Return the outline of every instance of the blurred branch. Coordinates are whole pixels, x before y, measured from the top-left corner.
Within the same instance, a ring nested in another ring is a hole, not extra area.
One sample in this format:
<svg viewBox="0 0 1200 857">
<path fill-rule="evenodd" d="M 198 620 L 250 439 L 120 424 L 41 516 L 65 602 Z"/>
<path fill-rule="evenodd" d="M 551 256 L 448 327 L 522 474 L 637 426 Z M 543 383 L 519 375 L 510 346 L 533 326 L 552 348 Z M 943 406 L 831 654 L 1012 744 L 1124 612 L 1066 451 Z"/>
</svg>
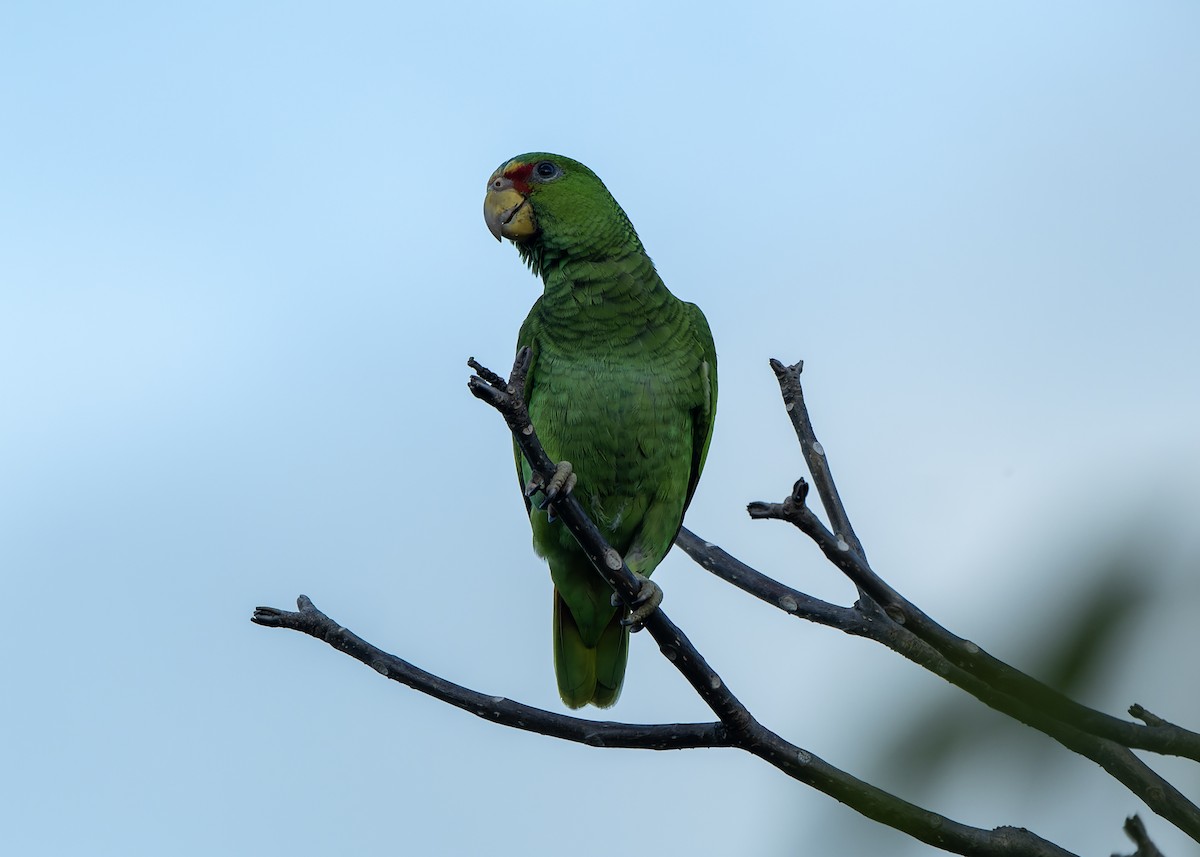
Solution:
<svg viewBox="0 0 1200 857">
<path fill-rule="evenodd" d="M 1126 819 L 1123 829 L 1130 838 L 1137 846 L 1137 850 L 1130 857 L 1165 857 L 1150 839 L 1142 821 L 1138 816 L 1134 815 Z M 1114 854 L 1113 857 L 1122 857 Z"/>
<path fill-rule="evenodd" d="M 1092 735 L 1056 719 L 1029 701 L 998 690 L 976 675 L 947 660 L 942 653 L 885 614 L 882 618 L 862 614 L 858 609 L 832 605 L 788 587 L 751 568 L 710 543 L 702 542 L 694 533 L 683 530 L 676 543 L 700 565 L 754 596 L 800 618 L 879 642 L 971 694 L 985 704 L 1057 740 L 1067 748 L 1096 762 L 1152 809 L 1194 838 L 1200 830 L 1200 812 L 1184 795 L 1129 750 L 1118 743 Z M 826 536 L 831 542 L 834 537 L 825 530 Z"/>
<path fill-rule="evenodd" d="M 1123 721 L 1086 707 L 991 656 L 974 643 L 951 634 L 870 570 L 830 474 L 826 452 L 815 440 L 800 381 L 802 362 L 786 368 L 780 361 L 771 360 L 787 409 L 810 464 L 814 464 L 813 477 L 824 506 L 840 532 L 831 534 L 804 503 L 809 489 L 803 479 L 797 482 L 791 495 L 780 503 L 751 503 L 747 509 L 752 518 L 780 519 L 792 523 L 814 541 L 829 560 L 878 606 L 890 621 L 905 627 L 957 670 L 953 673 L 933 658 L 933 669 L 990 705 L 1055 738 L 1069 748 L 1094 761 L 1143 800 L 1151 809 L 1200 842 L 1200 809 L 1129 751 L 1130 747 L 1171 753 L 1200 760 L 1200 735 L 1172 726 L 1150 714 L 1145 726 Z M 975 679 L 964 685 L 963 673 Z"/>
<path fill-rule="evenodd" d="M 1130 709 L 1131 716 L 1144 721 L 1145 725 L 1128 722 L 1082 705 L 989 654 L 976 644 L 952 634 L 916 607 L 871 570 L 851 527 L 835 485 L 828 476 L 828 459 L 822 447 L 819 455 L 805 456 L 816 460 L 819 469 L 812 476 L 826 508 L 838 511 L 830 516 L 836 528 L 832 535 L 804 504 L 804 492 L 797 490 L 780 504 L 752 503 L 748 509 L 751 517 L 780 519 L 790 522 L 815 541 L 827 558 L 883 608 L 888 616 L 934 647 L 956 666 L 978 676 L 1001 692 L 1032 702 L 1052 716 L 1082 730 L 1133 749 L 1141 749 L 1200 761 L 1200 735 L 1148 714 L 1140 705 Z M 814 437 L 799 378 L 803 363 L 785 367 L 777 360 L 772 360 L 786 407 L 800 437 Z M 839 535 L 839 526 L 850 536 Z"/>
<path fill-rule="evenodd" d="M 1070 749 L 1096 762 L 1154 811 L 1200 842 L 1200 809 L 1118 741 L 1103 737 L 1081 727 L 1078 720 L 1060 716 L 1062 711 L 1085 708 L 987 654 L 973 643 L 956 637 L 927 617 L 874 574 L 857 555 L 850 552 L 845 542 L 828 531 L 808 508 L 796 503 L 792 495 L 779 504 L 755 503 L 750 506 L 751 517 L 788 520 L 812 538 L 831 562 L 844 571 L 881 605 L 890 621 L 903 625 L 960 671 L 969 674 L 993 692 L 974 694 L 987 704 L 1052 737 Z M 983 690 L 973 683 L 969 690 Z"/>
<path fill-rule="evenodd" d="M 1162 754 L 1176 755 L 1196 760 L 1197 746 L 1200 742 L 1200 734 L 1176 725 L 1147 711 L 1142 705 L 1134 703 L 1128 710 L 1131 716 L 1146 723 L 1146 727 L 1138 727 L 1134 724 L 1129 724 L 1137 730 L 1127 745 L 1135 749 L 1144 749 Z"/>
<path fill-rule="evenodd" d="M 1003 693 L 1029 702 L 1056 719 L 1081 730 L 1131 748 L 1148 750 L 1167 755 L 1178 755 L 1200 762 L 1200 735 L 1152 717 L 1145 725 L 1125 721 L 1086 707 L 996 658 L 971 641 L 958 637 L 937 623 L 880 578 L 842 538 L 830 532 L 811 511 L 793 494 L 780 503 L 751 503 L 748 510 L 752 518 L 782 520 L 791 523 L 811 538 L 830 561 L 880 605 L 891 620 L 904 626 L 943 655 L 950 663 L 976 676 Z"/>
<path fill-rule="evenodd" d="M 855 607 L 845 607 L 820 600 L 771 578 L 730 555 L 718 546 L 701 538 L 683 527 L 675 543 L 696 562 L 711 573 L 750 594 L 798 618 L 877 642 L 971 694 L 989 706 L 1039 729 L 1051 718 L 1019 700 L 997 691 L 981 679 L 951 663 L 938 650 L 886 615 L 867 614 Z"/>
<path fill-rule="evenodd" d="M 954 635 L 916 607 L 871 570 L 829 472 L 827 454 L 816 442 L 800 382 L 803 362 L 785 367 L 779 360 L 771 360 L 785 404 L 803 448 L 816 445 L 817 451 L 805 453 L 818 491 L 833 526 L 832 534 L 804 504 L 806 489 L 797 488 L 781 503 L 752 503 L 748 508 L 751 517 L 780 519 L 791 523 L 811 538 L 834 565 L 884 609 L 888 616 L 939 651 L 952 664 L 977 676 L 1000 691 L 1035 704 L 1053 717 L 1084 731 L 1128 747 L 1200 761 L 1200 735 L 1152 716 L 1146 719 L 1131 709 L 1131 714 L 1146 725 L 1125 721 L 1082 705 L 987 653 L 974 643 Z"/>
</svg>

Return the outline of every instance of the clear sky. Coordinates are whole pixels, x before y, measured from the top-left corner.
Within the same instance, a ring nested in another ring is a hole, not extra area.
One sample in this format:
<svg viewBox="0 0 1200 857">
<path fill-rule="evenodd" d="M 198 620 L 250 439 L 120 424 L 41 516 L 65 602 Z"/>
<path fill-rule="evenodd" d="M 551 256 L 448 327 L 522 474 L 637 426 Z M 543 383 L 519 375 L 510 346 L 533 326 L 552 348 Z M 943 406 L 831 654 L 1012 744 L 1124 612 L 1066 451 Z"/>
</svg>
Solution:
<svg viewBox="0 0 1200 857">
<path fill-rule="evenodd" d="M 555 710 L 548 573 L 531 551 L 503 422 L 466 393 L 468 355 L 506 371 L 519 325 L 539 288 L 510 247 L 491 240 L 480 216 L 485 180 L 501 160 L 532 149 L 563 152 L 593 166 L 628 212 L 671 289 L 705 309 L 721 355 L 717 433 L 688 525 L 793 586 L 845 601 L 852 592 L 797 533 L 744 518 L 746 501 L 782 498 L 802 466 L 766 360 L 805 360 L 810 406 L 859 532 L 878 571 L 953 629 L 1029 667 L 1088 589 L 1090 556 L 1152 535 L 1160 554 L 1139 554 L 1149 604 L 1087 700 L 1118 714 L 1133 700 L 1185 725 L 1200 726 L 1200 693 L 1169 669 L 1196 640 L 1178 611 L 1197 597 L 1200 310 L 1200 6 L 1192 2 L 843 2 L 763 4 L 7 3 L 0 13 L 0 572 L 7 642 L 0 663 L 0 829 L 10 853 L 26 855 L 608 854 L 632 846 L 656 854 L 925 853 L 733 750 L 665 754 L 594 750 L 499 728 L 410 692 L 309 638 L 250 625 L 254 605 L 289 606 L 299 592 L 373 643 L 460 683 Z M 1168 854 L 1188 848 L 1092 765 L 1021 729 L 1015 753 L 970 755 L 955 773 L 888 769 L 880 760 L 954 693 L 884 650 L 788 619 L 713 580 L 676 552 L 658 572 L 667 610 L 764 722 L 833 763 L 974 825 L 1021 824 L 1090 855 L 1130 849 L 1118 833 L 1123 817 L 1140 809 Z M 703 707 L 648 639 L 635 637 L 623 700 L 604 716 L 636 722 L 707 719 Z M 1200 798 L 1195 767 L 1164 766 Z M 1051 797 L 1086 795 L 1083 811 Z"/>
</svg>

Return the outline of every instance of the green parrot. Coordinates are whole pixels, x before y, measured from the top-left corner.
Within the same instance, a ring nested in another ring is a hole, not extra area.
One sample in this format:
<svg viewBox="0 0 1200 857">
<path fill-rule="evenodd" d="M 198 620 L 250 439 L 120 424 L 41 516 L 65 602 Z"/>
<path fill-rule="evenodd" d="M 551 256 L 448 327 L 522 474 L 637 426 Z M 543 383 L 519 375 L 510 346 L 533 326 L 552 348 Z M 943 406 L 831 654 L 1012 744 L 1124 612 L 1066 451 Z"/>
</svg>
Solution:
<svg viewBox="0 0 1200 857">
<path fill-rule="evenodd" d="M 600 179 L 582 163 L 550 153 L 530 153 L 508 160 L 490 176 L 484 204 L 485 221 L 496 240 L 508 237 L 545 288 L 520 330 L 517 346 L 533 351 L 525 391 L 531 420 L 549 457 L 568 463 L 575 478 L 573 493 L 632 571 L 648 577 L 672 546 L 697 485 L 712 436 L 717 393 L 716 354 L 709 326 L 699 307 L 676 298 L 663 283 L 628 218 Z M 532 504 L 525 492 L 535 551 L 548 561 L 554 586 L 553 625 L 554 660 L 560 696 L 568 707 L 612 706 L 620 694 L 627 661 L 629 636 L 625 608 L 612 605 L 612 592 L 566 528 L 547 511 Z M 531 469 L 517 450 L 517 470 L 523 487 L 531 484 Z"/>
</svg>

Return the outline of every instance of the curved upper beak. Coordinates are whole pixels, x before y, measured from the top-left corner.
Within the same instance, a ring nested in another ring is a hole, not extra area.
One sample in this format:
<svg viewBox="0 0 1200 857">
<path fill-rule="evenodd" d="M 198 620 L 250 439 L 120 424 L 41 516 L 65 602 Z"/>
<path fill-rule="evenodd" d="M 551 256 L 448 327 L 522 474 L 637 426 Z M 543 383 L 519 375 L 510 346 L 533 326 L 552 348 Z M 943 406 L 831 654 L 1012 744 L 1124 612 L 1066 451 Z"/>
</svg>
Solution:
<svg viewBox="0 0 1200 857">
<path fill-rule="evenodd" d="M 527 198 L 514 188 L 512 181 L 498 171 L 489 179 L 488 188 L 484 202 L 484 218 L 490 232 L 499 242 L 504 236 L 514 240 L 533 234 L 536 230 L 536 225 L 531 207 L 528 203 Z"/>
</svg>

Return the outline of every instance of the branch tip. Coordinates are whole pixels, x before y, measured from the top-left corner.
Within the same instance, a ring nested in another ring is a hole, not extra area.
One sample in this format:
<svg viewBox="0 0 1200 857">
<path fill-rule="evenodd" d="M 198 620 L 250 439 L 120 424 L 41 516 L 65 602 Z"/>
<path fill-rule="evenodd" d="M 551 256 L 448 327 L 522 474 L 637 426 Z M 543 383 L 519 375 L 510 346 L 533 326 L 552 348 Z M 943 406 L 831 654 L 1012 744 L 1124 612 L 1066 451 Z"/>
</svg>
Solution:
<svg viewBox="0 0 1200 857">
<path fill-rule="evenodd" d="M 772 369 L 779 378 L 789 373 L 793 373 L 800 376 L 803 370 L 804 360 L 797 361 L 796 364 L 786 365 L 776 358 L 770 358 L 769 363 Z"/>
<path fill-rule="evenodd" d="M 1173 725 L 1164 719 L 1154 714 L 1146 709 L 1138 703 L 1135 703 L 1128 708 L 1128 712 L 1133 718 L 1143 721 L 1147 726 L 1156 727 L 1169 727 Z"/>
<path fill-rule="evenodd" d="M 1137 845 L 1137 849 L 1131 857 L 1163 857 L 1162 853 L 1150 838 L 1144 824 L 1138 815 L 1134 815 L 1127 818 L 1123 826 L 1124 833 Z M 1113 855 L 1113 857 L 1121 857 L 1121 855 Z"/>
<path fill-rule="evenodd" d="M 747 504 L 747 511 L 750 518 L 755 519 L 775 519 L 781 517 L 781 509 L 780 504 L 761 501 L 755 501 Z"/>
<path fill-rule="evenodd" d="M 267 627 L 280 627 L 285 612 L 271 607 L 259 606 L 255 608 L 250 620 L 256 624 Z"/>
</svg>

